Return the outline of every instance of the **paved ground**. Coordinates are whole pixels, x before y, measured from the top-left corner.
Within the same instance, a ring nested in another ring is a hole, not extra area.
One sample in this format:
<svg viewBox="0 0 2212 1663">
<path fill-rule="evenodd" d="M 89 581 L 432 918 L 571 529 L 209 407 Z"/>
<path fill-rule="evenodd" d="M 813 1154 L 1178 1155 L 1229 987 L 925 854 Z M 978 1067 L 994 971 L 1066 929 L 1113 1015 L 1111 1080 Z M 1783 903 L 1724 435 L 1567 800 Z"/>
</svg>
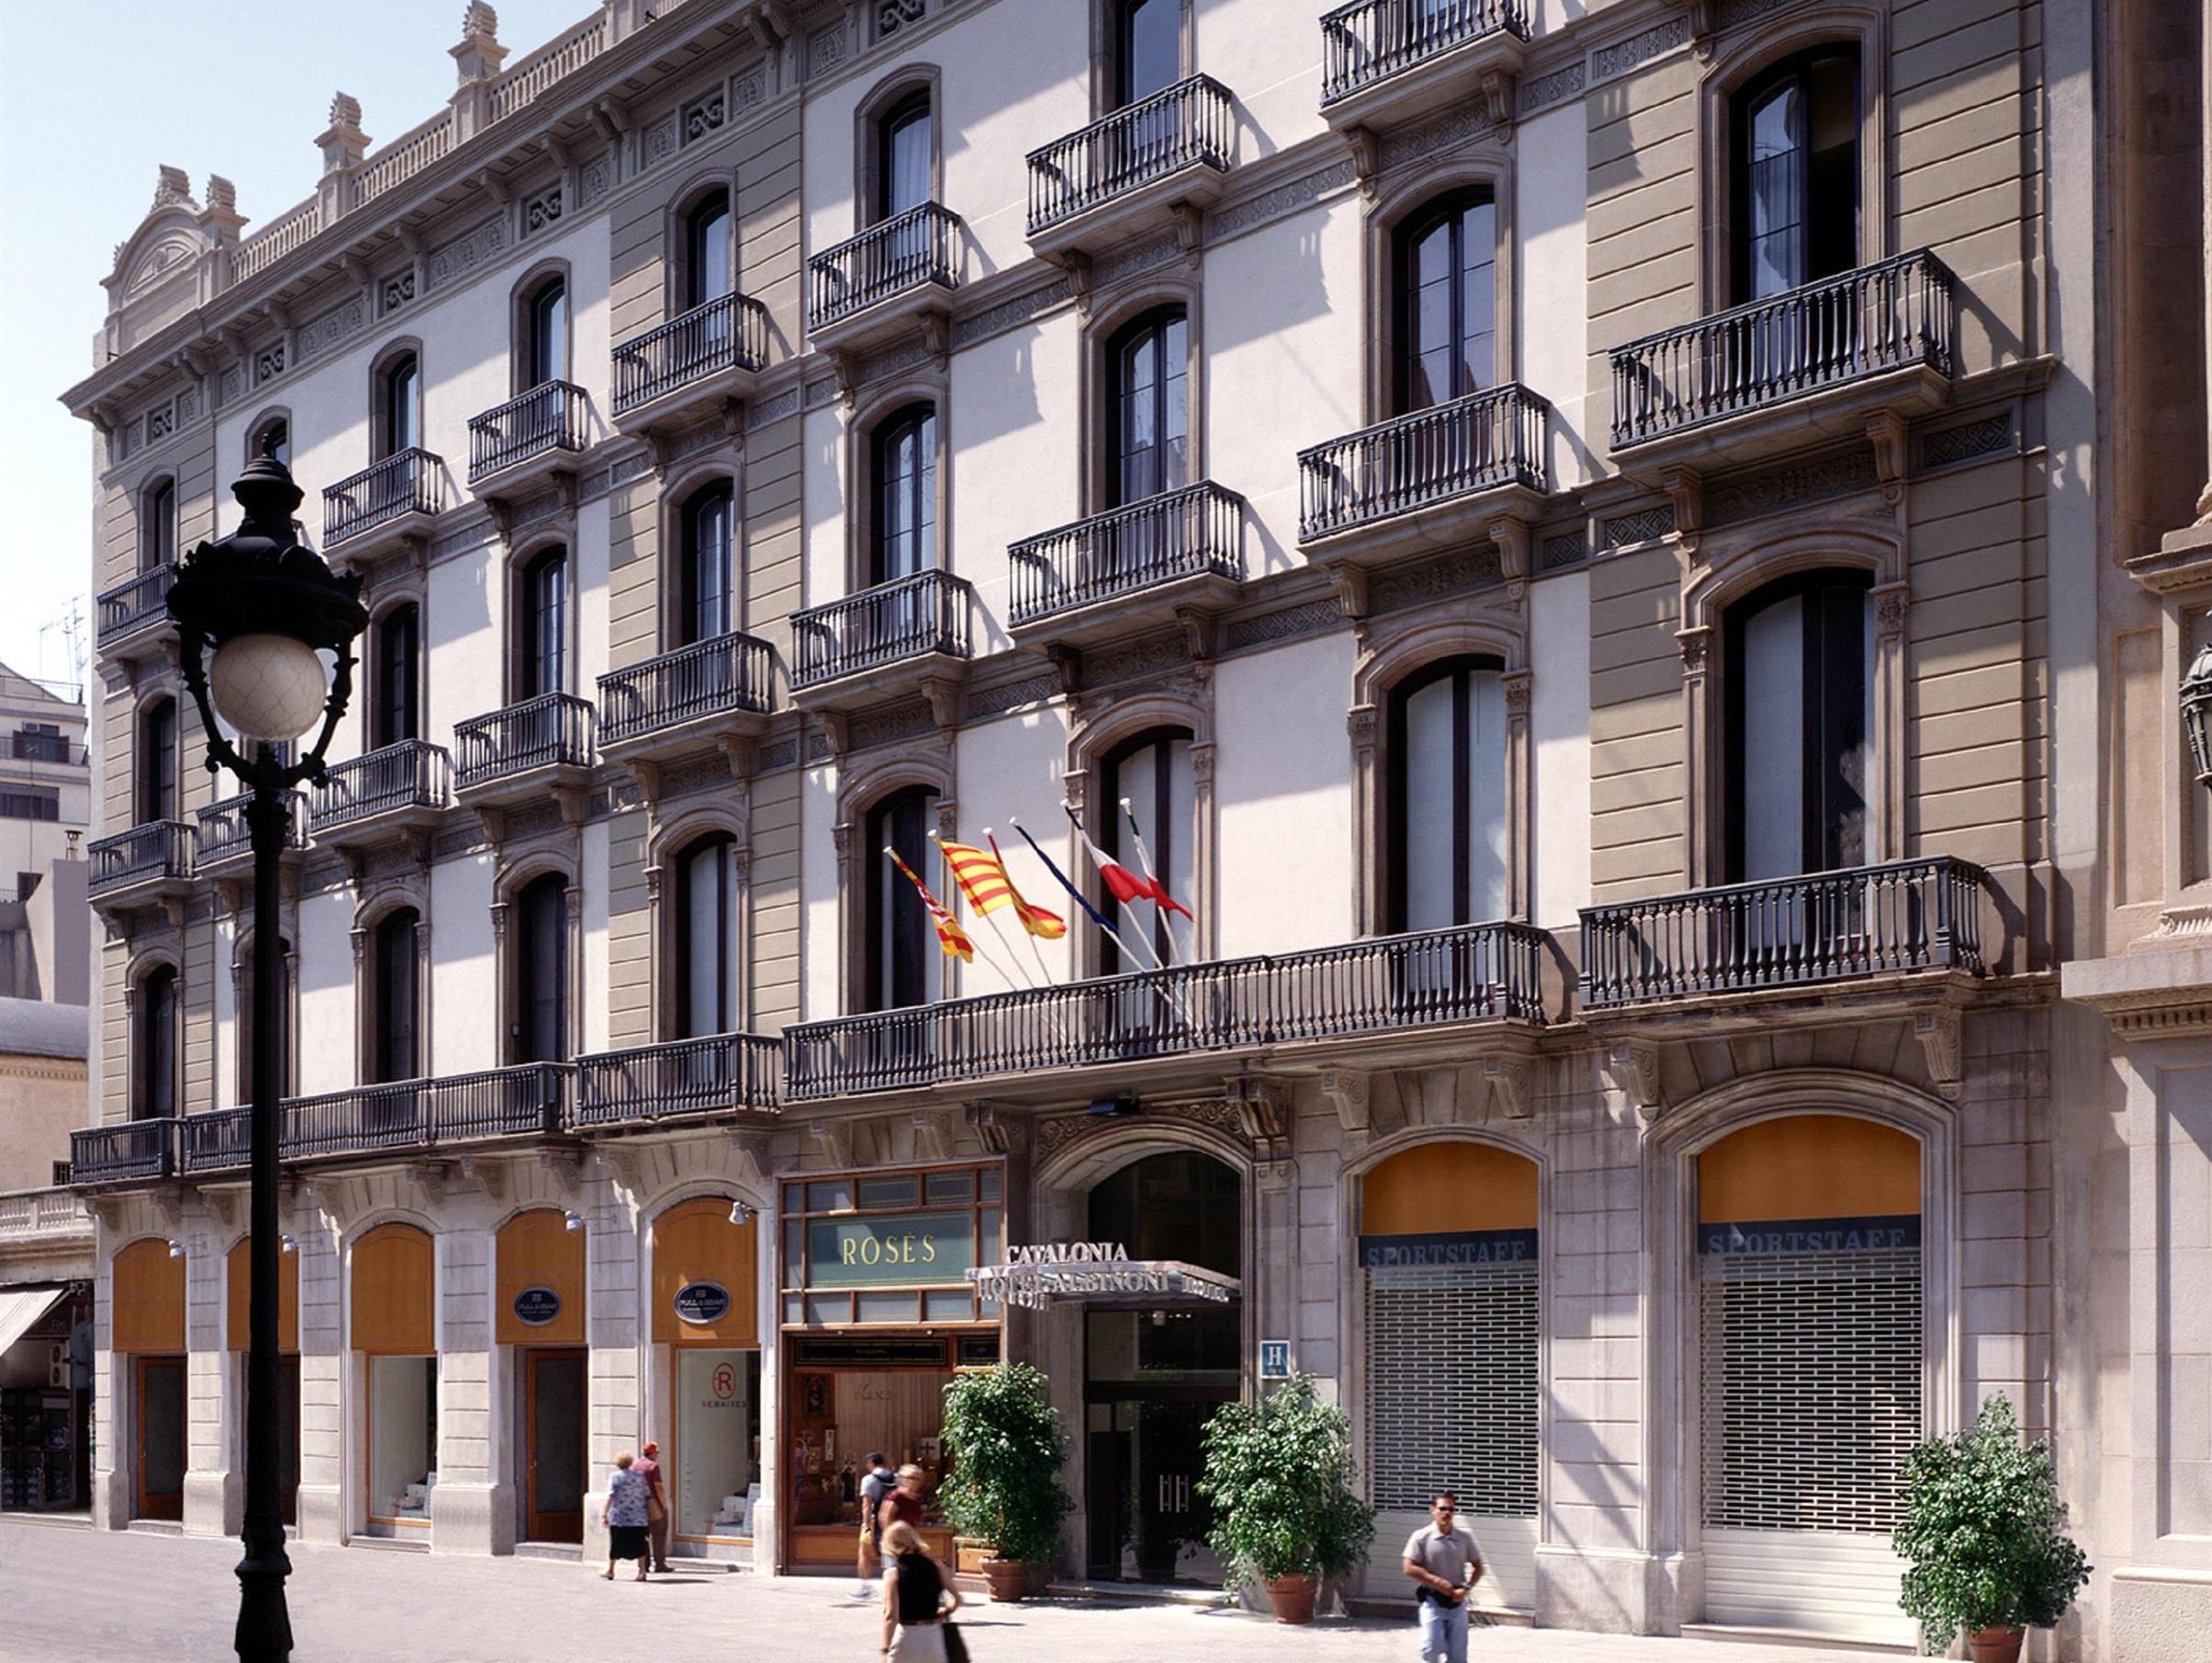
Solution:
<svg viewBox="0 0 2212 1663">
<path fill-rule="evenodd" d="M 575 1563 L 468 1558 L 293 1545 L 291 1602 L 298 1663 L 664 1663 L 797 1658 L 808 1663 L 871 1663 L 880 1641 L 872 1611 L 849 1600 L 849 1583 L 700 1573 L 609 1585 Z M 0 1521 L 0 1657 L 10 1663 L 230 1663 L 236 1543 Z M 1051 1600 L 1015 1607 L 974 1606 L 961 1617 L 976 1663 L 1119 1663 L 1186 1658 L 1212 1663 L 1413 1663 L 1411 1624 L 1329 1619 L 1298 1633 L 1242 1612 Z M 1691 1641 L 1629 1639 L 1502 1626 L 1476 1632 L 1472 1663 L 1865 1663 L 1864 1654 Z"/>
</svg>

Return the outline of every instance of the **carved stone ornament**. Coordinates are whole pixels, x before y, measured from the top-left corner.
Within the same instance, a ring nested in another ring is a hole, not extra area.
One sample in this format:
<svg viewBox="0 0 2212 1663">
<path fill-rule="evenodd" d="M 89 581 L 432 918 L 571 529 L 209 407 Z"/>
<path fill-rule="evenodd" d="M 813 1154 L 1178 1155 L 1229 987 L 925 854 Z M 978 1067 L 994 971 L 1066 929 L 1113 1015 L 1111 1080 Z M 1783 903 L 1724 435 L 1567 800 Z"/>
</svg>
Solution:
<svg viewBox="0 0 2212 1663">
<path fill-rule="evenodd" d="M 821 1120 L 811 1123 L 807 1129 L 820 1153 L 836 1169 L 849 1169 L 854 1164 L 854 1125 L 852 1120 Z"/>
<path fill-rule="evenodd" d="M 1370 1129 L 1370 1081 L 1365 1073 L 1349 1071 L 1332 1071 L 1320 1076 L 1320 1089 L 1336 1112 L 1342 1130 L 1348 1134 L 1365 1134 Z"/>
<path fill-rule="evenodd" d="M 985 1150 L 991 1153 L 1003 1156 L 1020 1153 L 1027 1141 L 1028 1121 L 994 1104 L 973 1103 L 965 1106 L 964 1113 L 970 1129 Z"/>
<path fill-rule="evenodd" d="M 1497 1118 L 1526 1119 L 1532 1114 L 1532 1065 L 1527 1058 L 1485 1058 L 1481 1064 L 1489 1112 Z"/>
<path fill-rule="evenodd" d="M 1957 1101 L 1963 1095 L 1961 1026 L 1958 1009 L 1948 1004 L 1914 1013 L 1914 1034 L 1923 1046 L 1930 1079 L 1939 1095 L 1949 1101 Z"/>
<path fill-rule="evenodd" d="M 1661 1081 L 1660 1053 L 1656 1044 L 1640 1041 L 1628 1041 L 1614 1046 L 1610 1062 L 1616 1085 L 1627 1093 L 1642 1122 L 1647 1124 L 1658 1118 L 1668 1108 Z"/>
</svg>

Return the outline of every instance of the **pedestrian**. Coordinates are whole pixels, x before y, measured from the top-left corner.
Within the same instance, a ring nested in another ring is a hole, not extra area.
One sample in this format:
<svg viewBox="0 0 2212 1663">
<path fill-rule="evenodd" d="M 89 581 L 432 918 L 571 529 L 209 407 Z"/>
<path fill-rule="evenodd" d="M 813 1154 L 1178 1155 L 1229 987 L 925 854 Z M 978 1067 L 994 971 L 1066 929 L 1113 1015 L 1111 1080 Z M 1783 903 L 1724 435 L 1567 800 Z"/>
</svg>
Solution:
<svg viewBox="0 0 2212 1663">
<path fill-rule="evenodd" d="M 923 1521 L 924 1510 L 923 1485 L 925 1474 L 918 1465 L 908 1463 L 898 1468 L 895 1487 L 885 1497 L 878 1508 L 879 1526 L 886 1532 L 891 1524 L 903 1522 L 918 1530 Z"/>
<path fill-rule="evenodd" d="M 639 1459 L 634 1462 L 634 1469 L 645 1477 L 648 1487 L 647 1510 L 651 1568 L 657 1572 L 669 1573 L 670 1511 L 663 1472 L 658 1460 L 659 1449 L 657 1442 L 649 1440 L 642 1445 Z"/>
<path fill-rule="evenodd" d="M 1480 1548 L 1469 1529 L 1456 1522 L 1456 1497 L 1450 1491 L 1438 1491 L 1432 1497 L 1431 1523 L 1415 1531 L 1407 1542 L 1403 1561 L 1404 1573 L 1415 1583 L 1423 1663 L 1467 1663 L 1468 1615 L 1466 1601 L 1484 1567 Z"/>
<path fill-rule="evenodd" d="M 920 1533 L 911 1524 L 898 1520 L 886 1527 L 881 1546 L 888 1560 L 884 1573 L 883 1655 L 897 1663 L 966 1663 L 965 1646 L 954 1638 L 946 1622 L 961 1606 L 961 1598 L 940 1566 L 924 1549 Z"/>
<path fill-rule="evenodd" d="M 609 1532 L 609 1561 L 602 1578 L 613 1579 L 616 1561 L 636 1560 L 636 1581 L 647 1581 L 649 1561 L 648 1498 L 648 1489 L 645 1477 L 635 1469 L 633 1454 L 626 1451 L 617 1454 L 602 1511 L 602 1524 Z"/>
<path fill-rule="evenodd" d="M 872 1595 L 874 1579 L 881 1573 L 881 1503 L 897 1483 L 885 1453 L 876 1450 L 867 1455 L 869 1469 L 858 1485 L 861 1517 L 856 1558 L 857 1586 L 854 1598 L 865 1600 Z"/>
</svg>

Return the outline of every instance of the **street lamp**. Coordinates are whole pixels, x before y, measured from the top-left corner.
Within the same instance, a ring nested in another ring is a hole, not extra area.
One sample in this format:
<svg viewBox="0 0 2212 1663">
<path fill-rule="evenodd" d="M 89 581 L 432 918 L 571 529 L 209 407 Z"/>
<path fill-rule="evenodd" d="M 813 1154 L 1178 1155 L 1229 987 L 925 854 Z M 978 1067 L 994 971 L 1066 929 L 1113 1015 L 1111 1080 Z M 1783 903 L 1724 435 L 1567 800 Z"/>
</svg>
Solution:
<svg viewBox="0 0 2212 1663">
<path fill-rule="evenodd" d="M 2212 789 L 2212 642 L 2207 642 L 2195 655 L 2180 684 L 2181 712 L 2199 784 Z"/>
<path fill-rule="evenodd" d="M 244 1663 L 286 1663 L 292 1646 L 284 1588 L 289 1572 L 279 1493 L 277 1379 L 281 1233 L 277 1200 L 281 1046 L 279 874 L 289 824 L 288 795 L 300 782 L 324 778 L 324 756 L 351 693 L 352 644 L 366 624 L 358 575 L 334 575 L 320 556 L 293 541 L 292 516 L 304 497 L 282 462 L 269 449 L 248 464 L 232 488 L 245 516 L 235 533 L 199 545 L 180 564 L 166 603 L 179 637 L 181 668 L 206 737 L 208 771 L 232 770 L 251 792 L 246 811 L 254 868 L 249 1252 L 249 1347 L 246 1371 L 244 1555 L 236 1568 L 242 1592 L 234 1646 Z M 312 748 L 293 758 L 283 750 L 315 726 L 321 724 Z"/>
</svg>

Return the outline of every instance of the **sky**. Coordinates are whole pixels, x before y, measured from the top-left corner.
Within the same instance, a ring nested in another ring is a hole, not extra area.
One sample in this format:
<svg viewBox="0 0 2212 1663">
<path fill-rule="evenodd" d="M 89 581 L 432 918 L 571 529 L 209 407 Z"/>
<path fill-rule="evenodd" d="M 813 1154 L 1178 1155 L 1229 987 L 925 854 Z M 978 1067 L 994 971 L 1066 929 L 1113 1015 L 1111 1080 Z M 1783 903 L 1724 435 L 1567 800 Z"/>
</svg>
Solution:
<svg viewBox="0 0 2212 1663">
<path fill-rule="evenodd" d="M 74 676 L 62 621 L 75 604 L 86 618 L 81 648 L 89 662 L 94 430 L 63 409 L 57 396 L 91 371 L 115 246 L 134 232 L 152 202 L 159 165 L 184 168 L 201 203 L 210 172 L 233 180 L 246 235 L 314 193 L 321 166 L 315 138 L 327 128 L 331 96 L 341 89 L 360 100 L 372 147 L 422 122 L 453 95 L 464 0 L 105 0 L 93 25 L 84 7 L 0 0 L 0 493 L 12 522 L 0 543 L 0 659 L 25 674 L 66 682 Z M 593 0 L 498 0 L 500 40 L 517 58 L 591 14 Z"/>
</svg>

